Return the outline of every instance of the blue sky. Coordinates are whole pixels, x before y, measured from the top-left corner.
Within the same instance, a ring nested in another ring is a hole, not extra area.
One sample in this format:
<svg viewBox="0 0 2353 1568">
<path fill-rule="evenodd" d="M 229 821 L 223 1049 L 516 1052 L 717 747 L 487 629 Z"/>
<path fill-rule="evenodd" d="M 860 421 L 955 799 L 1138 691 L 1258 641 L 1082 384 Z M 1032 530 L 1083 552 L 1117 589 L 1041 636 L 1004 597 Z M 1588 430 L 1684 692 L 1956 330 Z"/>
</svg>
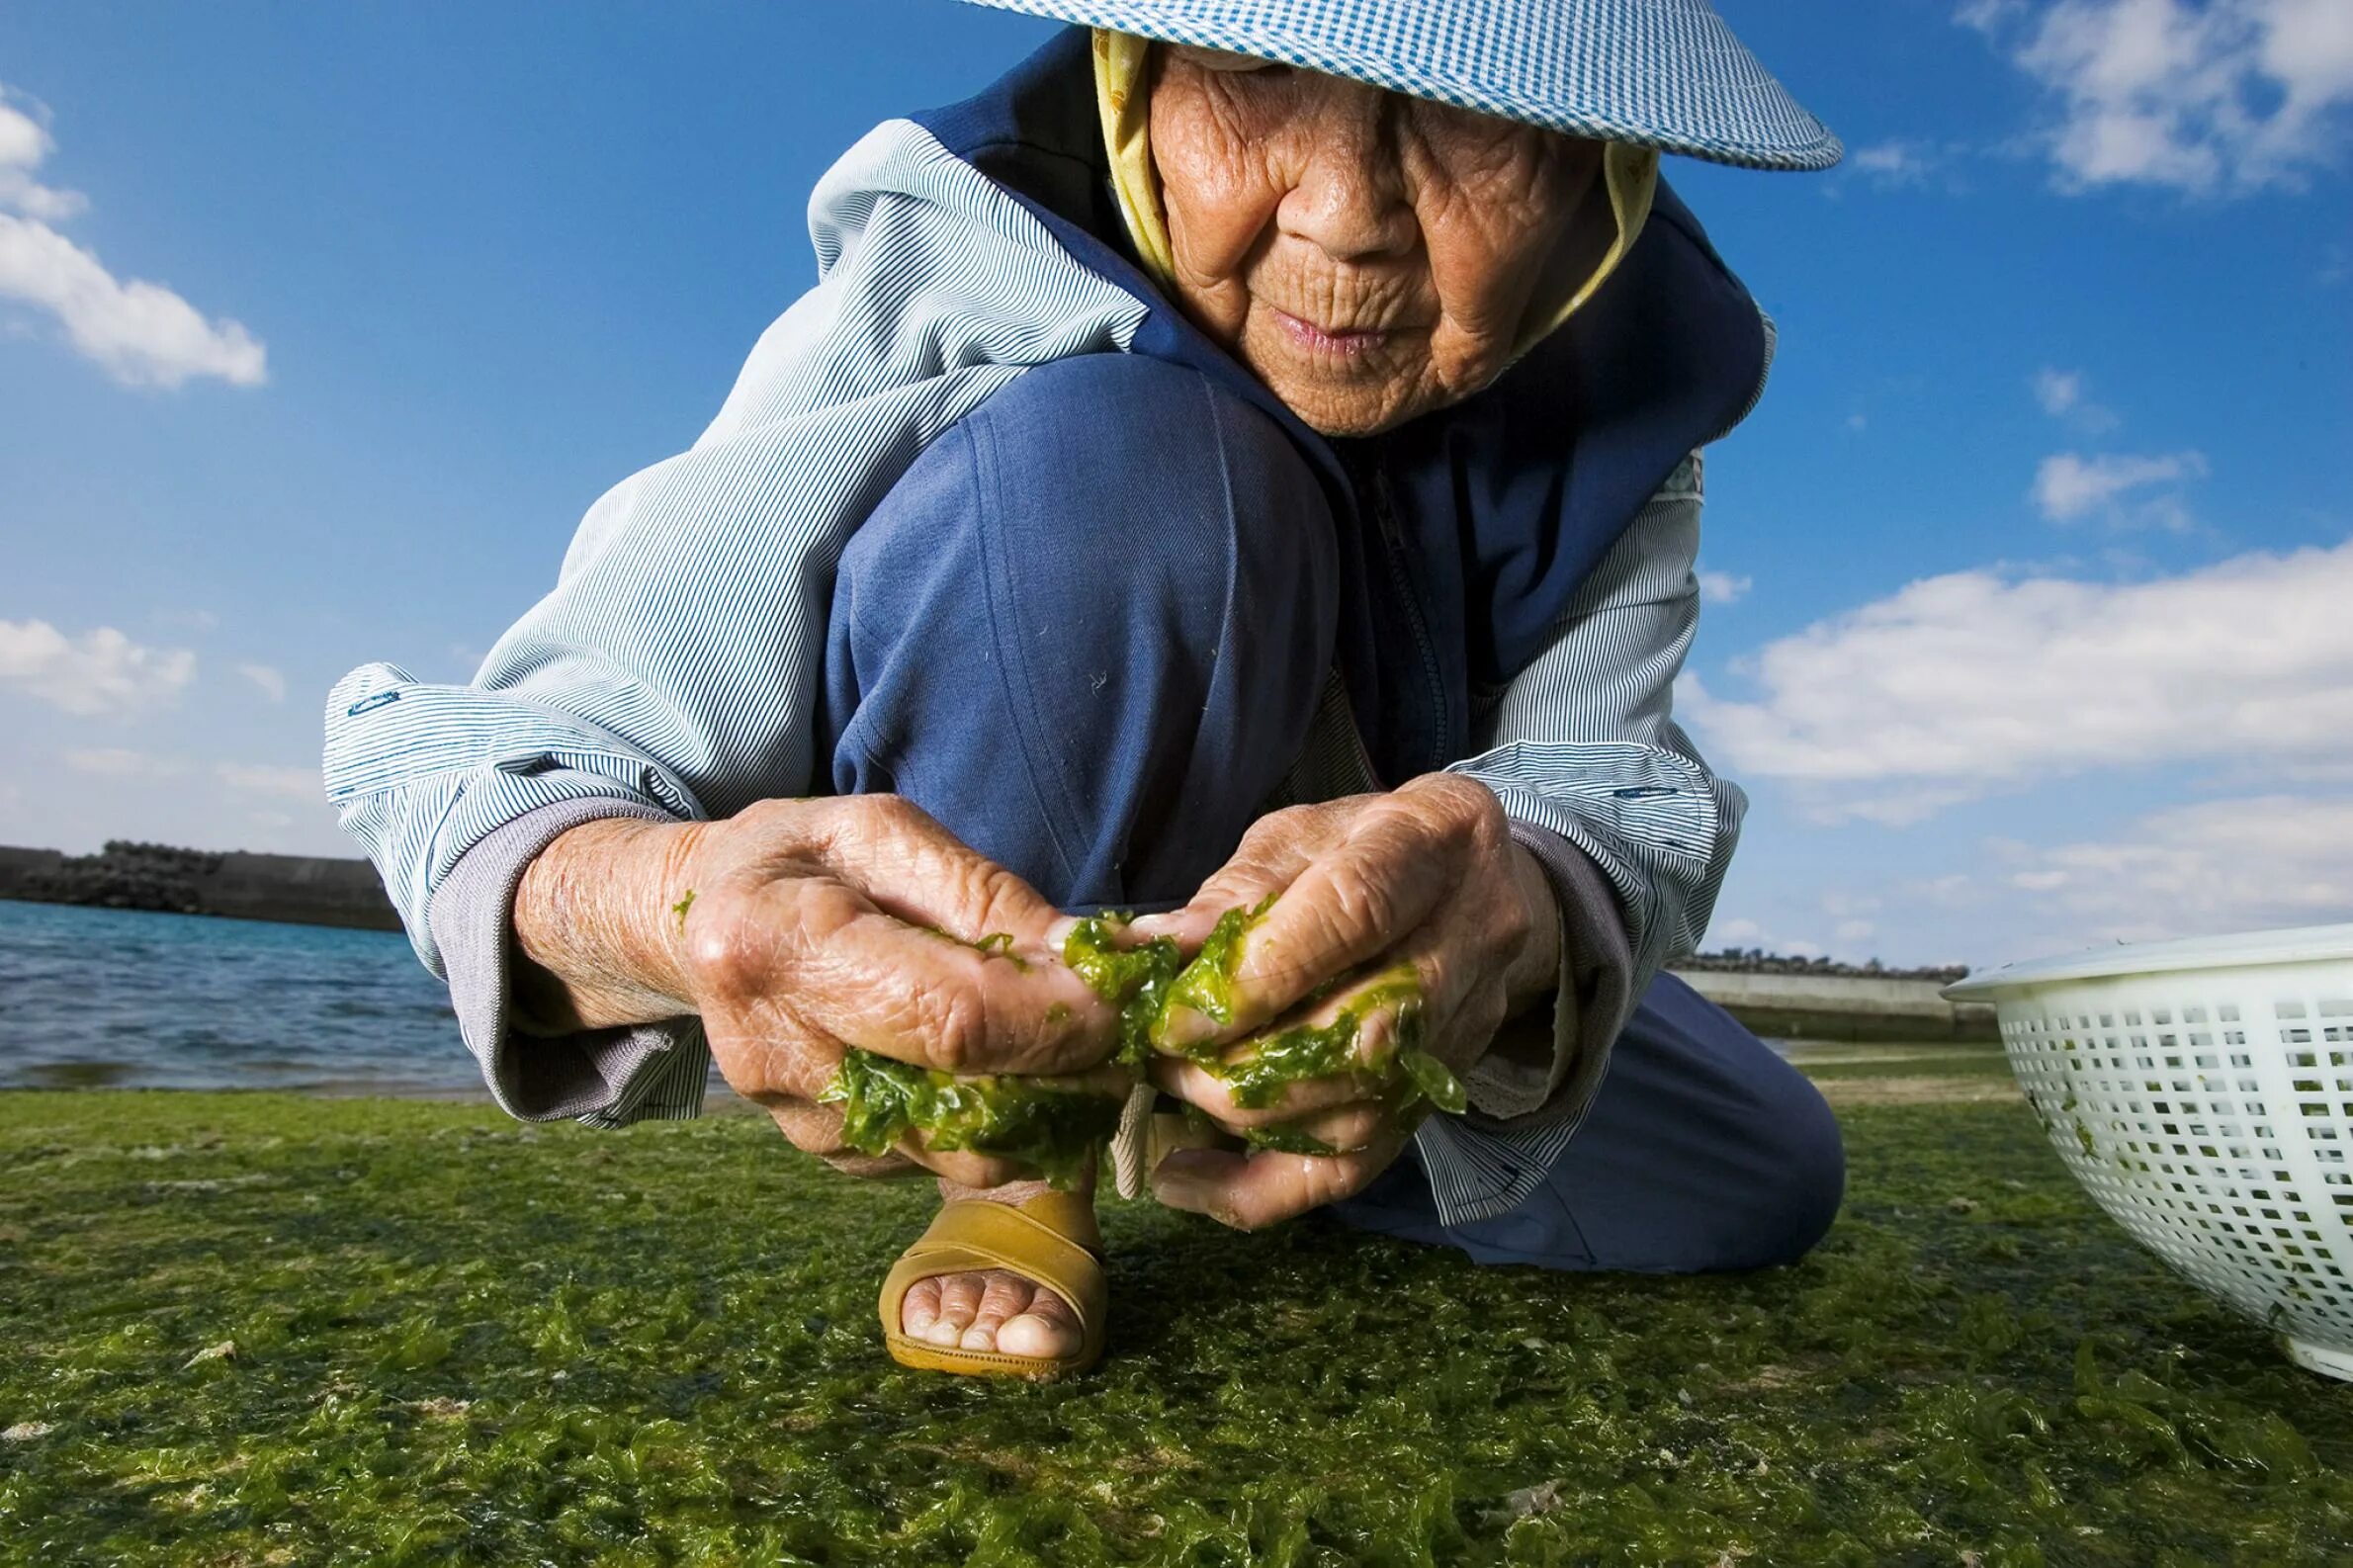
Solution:
<svg viewBox="0 0 2353 1568">
<path fill-rule="evenodd" d="M 1669 172 L 1782 329 L 1780 363 L 1763 408 L 1709 457 L 1705 614 L 1681 704 L 1709 757 L 1755 798 L 1712 940 L 1903 961 L 1990 961 L 2105 939 L 2353 918 L 2353 23 L 2344 0 L 1736 0 L 1725 15 L 1855 154 L 1831 176 L 1761 175 L 1672 162 Z M 88 849 L 105 837 L 348 853 L 315 790 L 319 698 L 345 668 L 378 657 L 453 680 L 549 582 L 573 523 L 607 484 L 692 441 L 760 329 L 812 280 L 804 201 L 819 172 L 874 122 L 972 91 L 1046 36 L 1047 25 L 939 0 L 679 5 L 105 5 L 0 11 L 0 841 Z"/>
</svg>

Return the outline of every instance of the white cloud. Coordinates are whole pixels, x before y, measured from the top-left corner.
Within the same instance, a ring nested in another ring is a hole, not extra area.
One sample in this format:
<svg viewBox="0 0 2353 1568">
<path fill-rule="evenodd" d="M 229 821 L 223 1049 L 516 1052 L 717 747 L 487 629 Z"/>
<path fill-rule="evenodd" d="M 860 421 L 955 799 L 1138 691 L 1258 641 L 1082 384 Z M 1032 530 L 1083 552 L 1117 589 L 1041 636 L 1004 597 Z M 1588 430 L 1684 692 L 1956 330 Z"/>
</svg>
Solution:
<svg viewBox="0 0 2353 1568">
<path fill-rule="evenodd" d="M 1885 187 L 1917 185 L 1925 181 L 1937 161 L 1934 153 L 1922 142 L 1891 140 L 1851 150 L 1846 165 L 1857 174 L 1870 178 L 1874 183 Z"/>
<path fill-rule="evenodd" d="M 2205 802 L 2149 814 L 2115 837 L 2035 849 L 2009 845 L 2011 888 L 2094 939 L 2143 940 L 2273 926 L 2353 920 L 2353 797 L 2270 796 Z"/>
<path fill-rule="evenodd" d="M 1901 826 L 1985 794 L 2094 771 L 2194 763 L 2234 769 L 2330 770 L 2353 760 L 2353 539 L 2335 548 L 2249 554 L 2176 577 L 2121 584 L 1968 571 L 1916 581 L 1887 598 L 1772 643 L 1734 667 L 1755 680 L 1756 700 L 1718 698 L 1695 675 L 1682 682 L 1679 706 L 1729 772 L 1790 781 L 1816 821 L 1861 819 Z"/>
<path fill-rule="evenodd" d="M 188 771 L 186 763 L 176 758 L 159 756 L 122 747 L 72 748 L 63 754 L 67 767 L 74 772 L 101 778 L 148 778 L 178 776 Z"/>
<path fill-rule="evenodd" d="M 323 802 L 325 795 L 321 776 L 317 768 L 222 762 L 216 765 L 216 775 L 232 790 L 242 793 L 267 795 L 312 802 Z"/>
<path fill-rule="evenodd" d="M 2175 497 L 2159 497 L 2155 504 L 2131 517 L 2118 504 L 2128 495 L 2159 485 L 2175 485 L 2204 477 L 2208 471 L 2205 457 L 2195 450 L 2150 457 L 2103 453 L 2087 458 L 2072 452 L 2051 455 L 2039 466 L 2032 496 L 2047 519 L 2061 522 L 2076 521 L 2097 512 L 2107 512 L 2113 520 L 2152 522 L 2175 528 L 2186 526 L 2188 516 Z"/>
<path fill-rule="evenodd" d="M 2123 422 L 2113 411 L 2089 399 L 2085 375 L 2078 371 L 2062 372 L 2052 367 L 2045 367 L 2031 380 L 2036 400 L 2046 413 L 2089 433 L 2105 433 L 2115 429 Z"/>
<path fill-rule="evenodd" d="M 1713 920 L 1699 945 L 1701 951 L 1718 951 L 1726 949 L 1755 949 L 1787 957 L 1811 958 L 1825 956 L 1827 950 L 1818 942 L 1774 931 L 1754 918 L 1732 917 Z"/>
<path fill-rule="evenodd" d="M 287 683 L 284 675 L 274 667 L 258 663 L 242 663 L 236 666 L 237 672 L 252 683 L 273 703 L 283 703 L 287 692 Z"/>
<path fill-rule="evenodd" d="M 0 87 L 0 302 L 14 301 L 54 316 L 76 349 L 126 385 L 176 388 L 192 378 L 214 377 L 238 386 L 258 386 L 266 380 L 266 349 L 241 323 L 225 318 L 210 321 L 181 296 L 154 282 L 119 279 L 93 254 L 51 226 L 78 215 L 87 204 L 80 194 L 44 185 L 36 175 L 55 145 L 44 124 L 8 101 L 6 89 Z"/>
<path fill-rule="evenodd" d="M 135 644 L 115 628 L 100 627 L 73 641 L 45 621 L 0 622 L 0 687 L 13 688 L 72 714 L 85 715 L 125 714 L 174 699 L 195 675 L 195 654 L 185 650 L 163 651 Z"/>
<path fill-rule="evenodd" d="M 2151 184 L 2197 194 L 2237 194 L 2299 182 L 2306 170 L 2331 162 L 2344 145 L 2345 107 L 2353 102 L 2353 7 L 2336 0 L 2067 0 L 2037 6 L 2023 0 L 1967 0 L 1956 19 L 1988 35 L 2025 71 L 2058 99 L 2059 119 L 2044 139 L 2063 187 L 2081 189 L 2116 183 Z"/>
<path fill-rule="evenodd" d="M 1706 603 L 1724 605 L 1735 603 L 1747 594 L 1753 585 L 1753 578 L 1720 571 L 1701 569 L 1696 573 L 1702 600 Z"/>
<path fill-rule="evenodd" d="M 53 221 L 68 219 L 86 210 L 87 202 L 81 193 L 44 186 L 35 178 L 35 172 L 55 146 L 44 124 L 33 114 L 10 103 L 5 88 L 0 88 L 0 206 L 40 219 Z"/>
<path fill-rule="evenodd" d="M 2077 372 L 2062 373 L 2048 366 L 2037 373 L 2033 383 L 2037 399 L 2046 412 L 2055 417 L 2066 414 L 2081 402 L 2084 378 Z"/>
</svg>

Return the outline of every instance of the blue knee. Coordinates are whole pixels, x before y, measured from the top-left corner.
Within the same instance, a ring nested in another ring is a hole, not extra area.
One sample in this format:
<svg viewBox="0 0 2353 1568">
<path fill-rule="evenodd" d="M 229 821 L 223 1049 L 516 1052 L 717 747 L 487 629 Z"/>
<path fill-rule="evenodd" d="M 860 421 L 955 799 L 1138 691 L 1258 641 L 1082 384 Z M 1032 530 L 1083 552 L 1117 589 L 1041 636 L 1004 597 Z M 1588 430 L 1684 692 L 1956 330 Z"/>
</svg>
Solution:
<svg viewBox="0 0 2353 1568">
<path fill-rule="evenodd" d="M 1764 1197 L 1758 1213 L 1758 1266 L 1795 1262 L 1819 1243 L 1828 1232 L 1842 1207 L 1846 1182 L 1846 1161 L 1842 1130 L 1818 1088 L 1792 1069 L 1777 1100 L 1774 1161 L 1781 1173 Z"/>
<path fill-rule="evenodd" d="M 1337 548 L 1330 506 L 1311 468 L 1272 420 L 1188 370 L 1146 358 L 1104 354 L 1060 361 L 1024 373 L 931 444 L 849 543 L 838 571 L 828 658 L 826 703 L 837 792 L 893 791 L 912 797 L 963 836 L 1069 905 L 1181 900 L 1222 859 L 1298 749 L 1328 666 L 1337 611 Z"/>
<path fill-rule="evenodd" d="M 980 505 L 976 516 L 990 560 L 994 611 L 1063 637 L 1070 653 L 1123 652 L 1132 659 L 1176 660 L 1208 675 L 1220 656 L 1245 652 L 1268 674 L 1328 658 L 1336 610 L 1336 548 L 1330 511 L 1309 465 L 1267 416 L 1215 388 L 1198 372 L 1141 356 L 1093 355 L 1059 361 L 1027 372 L 964 422 Z"/>
</svg>

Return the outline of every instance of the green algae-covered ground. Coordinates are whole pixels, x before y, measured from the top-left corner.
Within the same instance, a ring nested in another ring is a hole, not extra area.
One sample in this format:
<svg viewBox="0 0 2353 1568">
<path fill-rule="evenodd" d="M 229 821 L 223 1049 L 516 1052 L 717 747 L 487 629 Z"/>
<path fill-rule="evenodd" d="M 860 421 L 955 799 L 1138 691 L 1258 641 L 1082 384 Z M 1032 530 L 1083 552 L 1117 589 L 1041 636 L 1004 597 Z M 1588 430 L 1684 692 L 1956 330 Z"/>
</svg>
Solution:
<svg viewBox="0 0 2353 1568">
<path fill-rule="evenodd" d="M 1250 1238 L 1142 1206 L 1107 1211 L 1116 1315 L 1111 1355 L 1095 1375 L 1061 1387 L 974 1382 L 900 1371 L 881 1352 L 871 1291 L 927 1209 L 921 1187 L 849 1182 L 791 1153 L 761 1119 L 730 1116 L 610 1133 L 517 1127 L 477 1106 L 189 1093 L 0 1093 L 0 1561 L 34 1563 L 1619 1563 L 2089 1564 L 2321 1563 L 2353 1554 L 2353 1391 L 2291 1368 L 2266 1339 L 2178 1282 L 2089 1207 L 1982 1055 L 1940 1064 L 1847 1048 L 1817 1062 L 1851 1131 L 1850 1210 L 1822 1251 L 1798 1267 L 1738 1279 L 1647 1280 L 1474 1269 L 1454 1257 L 1304 1224 Z"/>
</svg>

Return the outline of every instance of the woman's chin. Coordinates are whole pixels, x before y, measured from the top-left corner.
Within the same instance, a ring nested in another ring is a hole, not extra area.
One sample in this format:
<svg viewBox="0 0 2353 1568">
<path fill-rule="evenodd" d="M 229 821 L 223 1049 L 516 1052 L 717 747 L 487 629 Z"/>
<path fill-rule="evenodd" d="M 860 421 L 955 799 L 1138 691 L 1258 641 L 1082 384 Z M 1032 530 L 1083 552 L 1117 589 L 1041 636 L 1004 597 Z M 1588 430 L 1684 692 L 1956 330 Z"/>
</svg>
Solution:
<svg viewBox="0 0 2353 1568">
<path fill-rule="evenodd" d="M 1311 359 L 1285 355 L 1250 365 L 1265 386 L 1304 422 L 1324 436 L 1344 438 L 1377 435 L 1425 411 L 1425 378 L 1395 367 L 1332 362 L 1319 356 Z"/>
</svg>

